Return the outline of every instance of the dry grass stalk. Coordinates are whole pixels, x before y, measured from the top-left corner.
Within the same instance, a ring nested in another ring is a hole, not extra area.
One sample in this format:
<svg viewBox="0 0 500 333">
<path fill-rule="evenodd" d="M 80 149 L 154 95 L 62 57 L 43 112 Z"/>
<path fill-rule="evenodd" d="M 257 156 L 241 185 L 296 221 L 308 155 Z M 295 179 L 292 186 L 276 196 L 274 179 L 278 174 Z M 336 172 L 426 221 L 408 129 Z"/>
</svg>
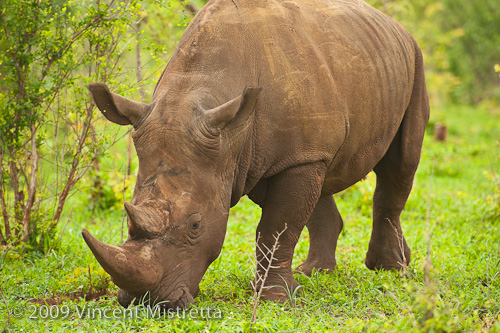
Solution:
<svg viewBox="0 0 500 333">
<path fill-rule="evenodd" d="M 2 299 L 6 308 L 7 318 L 7 325 L 10 326 L 11 320 L 10 315 L 10 311 L 8 305 L 4 296 L 3 290 L 0 287 L 0 293 L 2 297 Z"/>
<path fill-rule="evenodd" d="M 431 241 L 433 230 L 431 230 L 430 220 L 431 204 L 432 182 L 433 184 L 434 168 L 435 160 L 434 158 L 431 170 L 431 176 L 429 185 L 427 202 L 426 221 L 426 237 L 427 251 L 426 260 L 424 264 L 424 278 L 425 284 L 428 288 L 431 283 L 430 273 L 432 266 L 431 254 L 432 250 Z"/>
<path fill-rule="evenodd" d="M 408 261 L 405 255 L 404 248 L 404 238 L 400 229 L 398 229 L 396 225 L 389 219 L 387 217 L 387 220 L 390 224 L 398 240 L 398 246 L 401 253 L 402 258 L 402 262 L 398 261 L 397 263 L 401 266 L 401 274 L 406 274 L 407 272 Z"/>
<path fill-rule="evenodd" d="M 275 240 L 272 248 L 267 247 L 267 245 L 259 243 L 261 236 L 259 232 L 256 242 L 256 251 L 262 255 L 260 261 L 256 253 L 257 268 L 255 276 L 255 281 L 250 282 L 254 291 L 253 298 L 254 304 L 250 329 L 256 321 L 257 317 L 257 311 L 263 290 L 271 288 L 270 286 L 266 287 L 264 286 L 268 276 L 270 270 L 274 268 L 278 268 L 278 266 L 273 266 L 272 263 L 275 259 L 274 257 L 275 253 L 279 247 L 279 240 L 281 236 L 287 229 L 287 224 L 285 223 L 284 229 L 280 232 L 273 236 Z M 262 264 L 262 260 L 267 260 L 267 267 Z M 264 274 L 259 274 L 259 267 L 263 270 Z M 265 250 L 262 248 L 263 246 Z"/>
</svg>

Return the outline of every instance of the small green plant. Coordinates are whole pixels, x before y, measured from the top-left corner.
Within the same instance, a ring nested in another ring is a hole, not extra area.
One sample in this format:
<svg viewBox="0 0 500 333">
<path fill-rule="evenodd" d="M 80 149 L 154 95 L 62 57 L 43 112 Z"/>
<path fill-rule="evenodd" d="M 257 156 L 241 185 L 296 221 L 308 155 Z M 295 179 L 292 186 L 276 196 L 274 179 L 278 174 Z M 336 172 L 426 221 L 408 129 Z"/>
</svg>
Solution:
<svg viewBox="0 0 500 333">
<path fill-rule="evenodd" d="M 300 291 L 303 287 L 300 285 L 294 288 L 294 289 L 290 286 L 288 285 L 287 281 L 280 276 L 284 282 L 286 286 L 278 286 L 284 290 L 286 294 L 288 299 L 287 301 L 290 307 L 292 308 L 296 308 L 297 306 L 297 301 L 299 297 L 299 293 Z"/>
<path fill-rule="evenodd" d="M 100 265 L 97 270 L 92 262 L 88 267 L 77 267 L 74 271 L 67 275 L 65 280 L 58 282 L 63 286 L 68 287 L 75 291 L 85 292 L 87 293 L 103 291 L 107 290 L 110 284 L 110 279 L 108 275 Z"/>
</svg>

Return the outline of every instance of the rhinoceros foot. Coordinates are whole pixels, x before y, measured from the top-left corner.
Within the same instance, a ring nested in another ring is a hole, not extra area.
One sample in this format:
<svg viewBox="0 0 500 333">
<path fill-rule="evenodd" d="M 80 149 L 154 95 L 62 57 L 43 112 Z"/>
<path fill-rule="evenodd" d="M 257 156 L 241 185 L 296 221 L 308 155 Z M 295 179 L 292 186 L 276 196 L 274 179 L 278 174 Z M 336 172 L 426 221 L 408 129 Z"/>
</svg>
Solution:
<svg viewBox="0 0 500 333">
<path fill-rule="evenodd" d="M 313 261 L 310 261 L 306 260 L 306 261 L 298 266 L 295 270 L 296 273 L 301 273 L 307 276 L 312 276 L 313 271 L 325 273 L 333 273 L 337 268 L 336 264 L 325 263 Z"/>
<path fill-rule="evenodd" d="M 400 271 L 406 269 L 410 262 L 411 256 L 411 252 L 405 241 L 403 239 L 403 243 L 399 245 L 395 244 L 392 246 L 388 245 L 382 246 L 375 246 L 370 244 L 365 260 L 365 264 L 369 269 L 374 270 L 396 270 Z"/>
</svg>

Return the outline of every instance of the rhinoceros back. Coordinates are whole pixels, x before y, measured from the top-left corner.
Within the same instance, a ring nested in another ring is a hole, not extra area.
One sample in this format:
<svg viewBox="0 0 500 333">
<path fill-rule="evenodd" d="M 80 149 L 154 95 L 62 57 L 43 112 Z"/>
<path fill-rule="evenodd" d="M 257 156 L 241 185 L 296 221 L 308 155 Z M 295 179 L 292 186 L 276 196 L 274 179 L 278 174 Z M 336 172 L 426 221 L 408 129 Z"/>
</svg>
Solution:
<svg viewBox="0 0 500 333">
<path fill-rule="evenodd" d="M 157 95 L 163 90 L 193 90 L 199 86 L 213 96 L 213 104 L 221 103 L 235 97 L 247 86 L 259 85 L 263 88 L 255 112 L 256 132 L 255 149 L 266 156 L 256 156 L 253 168 L 256 177 L 267 177 L 293 165 L 323 160 L 340 180 L 347 171 L 355 182 L 369 172 L 386 151 L 398 129 L 410 100 L 415 74 L 415 55 L 419 50 L 409 33 L 394 20 L 360 0 L 308 0 L 292 1 L 270 0 L 213 0 L 208 3 L 189 26 L 157 87 Z M 352 176 L 352 163 L 360 163 Z M 350 185 L 350 181 L 339 186 L 338 190 Z"/>
</svg>

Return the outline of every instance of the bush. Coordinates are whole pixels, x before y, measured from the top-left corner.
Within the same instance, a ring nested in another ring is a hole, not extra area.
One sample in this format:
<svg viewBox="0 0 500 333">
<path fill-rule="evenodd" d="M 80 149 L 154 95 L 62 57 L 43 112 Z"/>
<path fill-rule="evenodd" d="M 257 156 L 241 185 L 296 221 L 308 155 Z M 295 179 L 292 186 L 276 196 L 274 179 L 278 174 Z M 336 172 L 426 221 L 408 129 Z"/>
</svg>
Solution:
<svg viewBox="0 0 500 333">
<path fill-rule="evenodd" d="M 3 69 L 0 87 L 0 176 L 0 204 L 3 220 L 3 227 L 0 231 L 0 243 L 20 245 L 24 250 L 46 248 L 61 217 L 62 212 L 70 191 L 92 165 L 106 145 L 108 140 L 94 130 L 94 122 L 97 118 L 85 87 L 88 82 L 97 80 L 127 87 L 127 83 L 118 81 L 121 37 L 128 33 L 130 24 L 139 16 L 140 4 L 136 1 L 128 1 L 117 4 L 113 1 L 62 1 L 6 0 L 1 2 L 1 27 L 4 33 L 0 41 L 0 61 Z"/>
<path fill-rule="evenodd" d="M 446 0 L 437 2 L 430 0 L 368 0 L 369 3 L 396 19 L 410 31 L 421 47 L 424 55 L 428 88 L 431 99 L 435 102 L 475 103 L 487 99 L 493 99 L 498 103 L 500 96 L 500 90 L 497 77 L 492 73 L 491 68 L 499 61 L 498 45 L 500 45 L 500 35 L 496 33 L 500 28 L 500 7 L 495 0 L 478 0 L 472 1 L 458 0 Z"/>
</svg>

